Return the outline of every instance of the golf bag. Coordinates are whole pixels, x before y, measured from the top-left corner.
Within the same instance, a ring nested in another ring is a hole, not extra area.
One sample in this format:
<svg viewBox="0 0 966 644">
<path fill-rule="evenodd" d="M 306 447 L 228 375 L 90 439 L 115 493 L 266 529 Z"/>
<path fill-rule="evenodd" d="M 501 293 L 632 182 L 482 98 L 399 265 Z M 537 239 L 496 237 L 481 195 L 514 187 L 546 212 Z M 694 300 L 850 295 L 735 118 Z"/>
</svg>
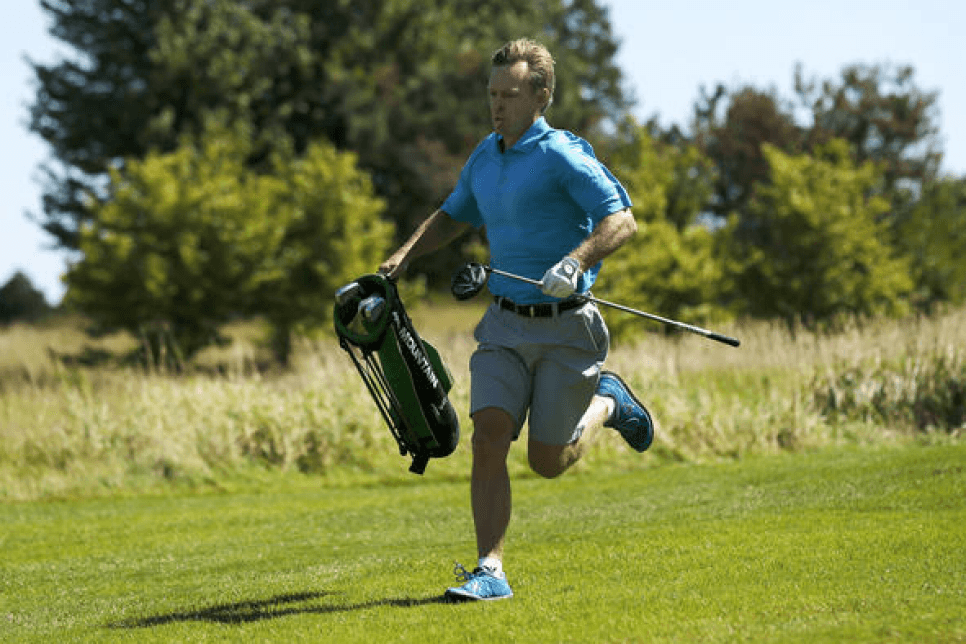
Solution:
<svg viewBox="0 0 966 644">
<path fill-rule="evenodd" d="M 444 457 L 454 452 L 459 440 L 459 419 L 447 395 L 452 386 L 452 377 L 433 346 L 419 337 L 406 313 L 394 283 L 380 273 L 361 277 L 337 290 L 334 312 L 334 325 L 342 348 L 349 354 L 399 447 L 401 455 L 412 454 L 411 473 L 423 474 L 430 458 Z"/>
</svg>

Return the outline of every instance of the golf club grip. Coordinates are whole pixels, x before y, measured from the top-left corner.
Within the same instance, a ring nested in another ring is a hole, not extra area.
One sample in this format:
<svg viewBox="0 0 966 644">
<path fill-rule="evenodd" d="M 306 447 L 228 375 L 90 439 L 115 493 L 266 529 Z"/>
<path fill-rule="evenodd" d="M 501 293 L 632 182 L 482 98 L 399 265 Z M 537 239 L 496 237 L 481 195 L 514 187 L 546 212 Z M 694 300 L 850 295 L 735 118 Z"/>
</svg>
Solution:
<svg viewBox="0 0 966 644">
<path fill-rule="evenodd" d="M 737 347 L 741 344 L 737 339 L 692 325 L 641 311 L 605 300 L 594 297 L 587 297 L 590 301 L 607 306 L 648 319 L 666 324 L 670 326 L 685 330 L 728 345 L 733 347 Z"/>
<path fill-rule="evenodd" d="M 713 340 L 729 345 L 733 347 L 739 347 L 740 343 L 738 339 L 727 336 L 713 332 L 710 332 L 706 337 Z"/>
</svg>

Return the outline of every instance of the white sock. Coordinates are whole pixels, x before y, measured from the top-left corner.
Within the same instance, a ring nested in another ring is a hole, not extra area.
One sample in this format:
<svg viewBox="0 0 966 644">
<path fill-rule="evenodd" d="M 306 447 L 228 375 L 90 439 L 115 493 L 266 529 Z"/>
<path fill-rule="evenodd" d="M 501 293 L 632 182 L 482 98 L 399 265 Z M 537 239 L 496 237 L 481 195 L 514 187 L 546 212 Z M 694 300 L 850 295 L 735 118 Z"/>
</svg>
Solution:
<svg viewBox="0 0 966 644">
<path fill-rule="evenodd" d="M 502 563 L 499 559 L 492 557 L 483 557 L 479 559 L 478 566 L 483 569 L 485 569 L 495 576 L 498 577 L 503 577 L 503 572 Z"/>
<path fill-rule="evenodd" d="M 591 421 L 600 422 L 596 418 L 597 410 L 594 405 L 590 405 L 578 423 L 575 433 L 575 440 L 579 439 L 589 425 Z M 602 422 L 606 423 L 612 420 L 616 407 L 616 402 L 612 396 L 598 394 L 598 398 L 602 399 L 605 409 L 605 416 Z"/>
<path fill-rule="evenodd" d="M 616 403 L 615 399 L 611 396 L 607 395 L 608 396 L 600 396 L 604 401 L 606 409 L 606 417 L 605 422 L 613 419 L 614 412 L 616 411 Z"/>
</svg>

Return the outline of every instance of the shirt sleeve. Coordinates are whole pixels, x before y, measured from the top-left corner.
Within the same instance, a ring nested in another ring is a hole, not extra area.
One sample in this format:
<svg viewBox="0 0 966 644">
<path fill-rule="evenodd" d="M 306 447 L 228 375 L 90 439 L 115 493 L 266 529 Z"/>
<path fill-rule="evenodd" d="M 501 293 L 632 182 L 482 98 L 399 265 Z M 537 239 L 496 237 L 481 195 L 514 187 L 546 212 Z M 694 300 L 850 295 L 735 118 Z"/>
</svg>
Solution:
<svg viewBox="0 0 966 644">
<path fill-rule="evenodd" d="M 472 190 L 472 167 L 479 152 L 479 148 L 468 160 L 462 169 L 456 185 L 451 193 L 440 208 L 444 212 L 455 220 L 467 223 L 478 229 L 484 225 L 483 218 Z"/>
<path fill-rule="evenodd" d="M 625 189 L 609 170 L 597 159 L 589 145 L 581 141 L 572 145 L 567 152 L 559 157 L 559 166 L 562 177 L 562 183 L 569 195 L 588 215 L 595 224 L 609 215 L 633 206 L 631 200 Z"/>
</svg>

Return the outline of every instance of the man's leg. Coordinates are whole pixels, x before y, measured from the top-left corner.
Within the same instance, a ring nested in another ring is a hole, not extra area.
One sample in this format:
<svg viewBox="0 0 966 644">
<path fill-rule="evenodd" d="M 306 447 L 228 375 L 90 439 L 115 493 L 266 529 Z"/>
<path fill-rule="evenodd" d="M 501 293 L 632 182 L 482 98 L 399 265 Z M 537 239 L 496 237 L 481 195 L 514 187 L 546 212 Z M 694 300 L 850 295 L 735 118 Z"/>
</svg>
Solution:
<svg viewBox="0 0 966 644">
<path fill-rule="evenodd" d="M 513 593 L 502 570 L 503 545 L 511 514 L 511 490 L 506 460 L 513 440 L 516 423 L 508 413 L 497 407 L 487 407 L 473 413 L 474 431 L 472 442 L 473 458 L 471 481 L 472 507 L 477 539 L 479 566 L 471 572 L 458 565 L 455 571 L 462 586 L 447 588 L 446 597 L 454 600 L 497 600 L 512 597 Z"/>
<path fill-rule="evenodd" d="M 495 407 L 487 407 L 473 414 L 474 432 L 472 440 L 473 456 L 471 479 L 471 498 L 479 558 L 491 557 L 502 561 L 504 540 L 511 516 L 511 491 L 507 463 L 507 456 L 513 440 L 515 421 L 506 411 Z"/>
<path fill-rule="evenodd" d="M 562 474 L 581 458 L 588 445 L 592 443 L 593 437 L 610 417 L 614 404 L 610 398 L 595 395 L 578 424 L 578 438 L 572 443 L 561 445 L 548 444 L 531 438 L 528 444 L 528 458 L 531 469 L 536 473 L 546 478 L 554 478 Z"/>
</svg>

